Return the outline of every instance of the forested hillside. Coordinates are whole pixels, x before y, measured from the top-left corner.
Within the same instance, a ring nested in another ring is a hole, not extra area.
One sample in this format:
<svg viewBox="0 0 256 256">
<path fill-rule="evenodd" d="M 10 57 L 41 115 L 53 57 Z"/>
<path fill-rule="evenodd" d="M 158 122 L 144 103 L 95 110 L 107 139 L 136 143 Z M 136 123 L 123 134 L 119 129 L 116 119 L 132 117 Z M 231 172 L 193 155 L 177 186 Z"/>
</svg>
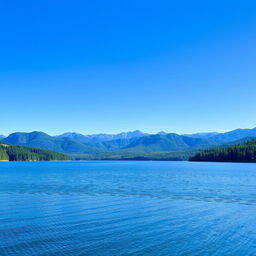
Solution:
<svg viewBox="0 0 256 256">
<path fill-rule="evenodd" d="M 125 149 L 133 150 L 135 152 L 143 152 L 148 153 L 152 152 L 171 151 L 184 150 L 196 148 L 200 147 L 200 148 L 213 146 L 217 144 L 216 143 L 206 139 L 187 137 L 189 136 L 184 136 L 172 133 L 164 135 L 162 135 L 161 134 L 146 136 L 138 139 L 126 146 Z"/>
<path fill-rule="evenodd" d="M 42 161 L 63 160 L 70 160 L 70 157 L 66 155 L 59 153 L 54 152 L 52 151 L 35 148 L 19 146 L 9 145 L 11 144 L 0 143 L 0 161 Z"/>
<path fill-rule="evenodd" d="M 199 150 L 186 150 L 174 151 L 152 152 L 146 153 L 129 151 L 127 150 L 123 150 L 119 151 L 105 152 L 94 154 L 73 154 L 71 155 L 72 159 L 77 160 L 145 160 L 174 161 L 179 161 L 188 160 L 190 156 L 194 155 Z"/>
<path fill-rule="evenodd" d="M 190 161 L 197 161 L 218 162 L 256 162 L 256 140 L 254 139 L 255 140 L 248 141 L 244 143 L 236 145 L 220 148 L 211 149 L 200 152 L 189 158 Z"/>
<path fill-rule="evenodd" d="M 58 138 L 54 137 L 42 132 L 33 132 L 29 133 L 14 133 L 3 139 L 2 142 L 14 145 L 16 145 L 32 147 L 45 149 L 61 153 L 71 153 L 86 152 L 84 153 L 91 152 L 97 152 L 97 148 L 93 145 L 92 144 L 94 143 L 89 144 L 87 143 L 83 144 L 66 137 L 64 138 Z"/>
</svg>

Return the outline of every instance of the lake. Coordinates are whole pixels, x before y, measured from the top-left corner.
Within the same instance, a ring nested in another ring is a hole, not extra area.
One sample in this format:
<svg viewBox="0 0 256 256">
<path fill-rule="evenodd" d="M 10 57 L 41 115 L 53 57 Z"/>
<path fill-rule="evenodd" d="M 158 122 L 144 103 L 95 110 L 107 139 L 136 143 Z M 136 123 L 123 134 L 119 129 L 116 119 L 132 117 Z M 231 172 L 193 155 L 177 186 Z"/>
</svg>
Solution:
<svg viewBox="0 0 256 256">
<path fill-rule="evenodd" d="M 127 161 L 79 161 L 75 162 L 0 162 L 0 255 L 23 256 L 44 255 L 51 256 L 67 255 L 78 256 L 114 256 L 118 255 L 149 256 L 174 256 L 178 255 L 195 256 L 225 255 L 245 256 L 256 255 L 256 164 L 222 163 Z"/>
</svg>

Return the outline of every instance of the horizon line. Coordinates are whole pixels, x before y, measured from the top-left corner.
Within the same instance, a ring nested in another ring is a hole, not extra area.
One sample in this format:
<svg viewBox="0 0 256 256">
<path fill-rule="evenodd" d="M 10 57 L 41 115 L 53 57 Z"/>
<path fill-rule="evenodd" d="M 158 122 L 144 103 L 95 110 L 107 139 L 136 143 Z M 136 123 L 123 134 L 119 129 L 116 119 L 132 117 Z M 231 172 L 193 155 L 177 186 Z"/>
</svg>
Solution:
<svg viewBox="0 0 256 256">
<path fill-rule="evenodd" d="M 51 136 L 59 136 L 67 133 L 71 133 L 80 134 L 84 136 L 103 135 L 103 134 L 108 135 L 116 135 L 124 133 L 135 132 L 137 131 L 138 132 L 144 133 L 150 135 L 155 135 L 160 133 L 173 134 L 184 135 L 188 135 L 210 133 L 219 133 L 219 134 L 233 131 L 241 129 L 242 130 L 251 129 L 255 129 L 256 127 L 252 127 L 254 128 L 237 128 L 229 130 L 215 131 L 202 131 L 187 133 L 181 133 L 164 131 L 160 131 L 153 133 L 143 131 L 138 129 L 127 131 L 123 131 L 114 133 L 110 133 L 106 132 L 107 133 L 102 132 L 96 133 L 90 133 L 74 132 L 76 131 L 71 132 L 67 132 L 51 135 L 53 134 L 42 131 L 38 130 L 26 131 L 22 131 L 12 132 L 7 135 L 5 134 L 0 133 L 1 136 L 3 136 L 7 137 L 15 133 L 26 133 L 41 132 L 47 134 Z"/>
</svg>

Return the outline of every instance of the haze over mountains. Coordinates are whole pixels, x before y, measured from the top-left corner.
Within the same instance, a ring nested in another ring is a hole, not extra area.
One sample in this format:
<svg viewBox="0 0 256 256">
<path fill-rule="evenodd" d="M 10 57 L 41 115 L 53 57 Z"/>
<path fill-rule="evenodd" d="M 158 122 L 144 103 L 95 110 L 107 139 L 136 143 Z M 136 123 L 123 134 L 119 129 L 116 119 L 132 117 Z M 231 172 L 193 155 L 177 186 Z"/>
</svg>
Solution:
<svg viewBox="0 0 256 256">
<path fill-rule="evenodd" d="M 216 132 L 210 132 L 208 133 L 201 133 L 189 134 L 185 134 L 183 135 L 191 137 L 196 138 L 210 138 L 214 136 L 220 134 Z"/>
<path fill-rule="evenodd" d="M 77 133 L 65 133 L 55 137 L 59 137 L 63 138 L 64 137 L 68 137 L 77 140 L 83 140 L 86 138 L 87 138 L 96 142 L 106 141 L 124 139 L 138 138 L 151 134 L 144 133 L 138 130 L 134 130 L 136 131 L 127 132 L 123 132 L 118 134 L 100 134 L 88 135 L 84 135 Z"/>
<path fill-rule="evenodd" d="M 77 133 L 67 133 L 56 136 L 51 136 L 45 133 L 41 132 L 22 133 L 20 132 L 14 133 L 5 138 L 0 138 L 3 142 L 15 145 L 27 146 L 40 148 L 68 154 L 97 154 L 105 152 L 116 152 L 124 154 L 128 152 L 138 153 L 136 154 L 159 152 L 175 151 L 194 150 L 202 149 L 219 146 L 223 144 L 230 143 L 238 140 L 256 137 L 256 128 L 251 129 L 239 129 L 224 133 L 201 133 L 185 135 L 180 135 L 173 133 L 158 132 L 158 134 L 152 135 L 137 130 L 132 132 L 122 133 L 114 135 L 106 134 L 85 135 Z"/>
</svg>

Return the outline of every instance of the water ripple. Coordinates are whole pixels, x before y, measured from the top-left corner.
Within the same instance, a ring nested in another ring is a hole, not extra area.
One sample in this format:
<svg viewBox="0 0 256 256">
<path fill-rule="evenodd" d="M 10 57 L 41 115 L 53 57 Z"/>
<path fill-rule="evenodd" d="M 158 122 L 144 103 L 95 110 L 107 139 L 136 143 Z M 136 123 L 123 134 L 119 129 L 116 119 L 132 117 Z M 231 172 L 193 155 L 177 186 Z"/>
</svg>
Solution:
<svg viewBox="0 0 256 256">
<path fill-rule="evenodd" d="M 58 255 L 87 256 L 113 256 L 164 256 L 168 255 L 175 256 L 224 256 L 228 255 L 243 256 L 256 256 L 256 228 L 255 224 L 256 188 L 256 174 L 254 165 L 205 164 L 169 162 L 159 163 L 141 163 L 132 162 L 126 163 L 83 162 L 79 163 L 6 163 L 0 173 L 0 256 L 54 256 Z"/>
</svg>

